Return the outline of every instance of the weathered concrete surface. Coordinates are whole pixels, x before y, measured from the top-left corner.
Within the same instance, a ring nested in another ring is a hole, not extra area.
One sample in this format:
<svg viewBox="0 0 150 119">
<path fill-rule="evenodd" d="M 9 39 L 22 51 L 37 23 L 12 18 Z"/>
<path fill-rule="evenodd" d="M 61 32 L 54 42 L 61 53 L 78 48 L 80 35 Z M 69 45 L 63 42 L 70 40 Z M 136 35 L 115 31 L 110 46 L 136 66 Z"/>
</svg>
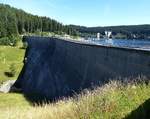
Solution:
<svg viewBox="0 0 150 119">
<path fill-rule="evenodd" d="M 20 75 L 17 81 L 14 86 L 22 89 L 24 94 L 36 95 L 50 99 L 58 98 L 63 96 L 67 96 L 73 94 L 73 92 L 77 92 L 82 89 L 91 87 L 95 85 L 102 84 L 106 82 L 111 78 L 112 79 L 118 77 L 136 77 L 140 75 L 144 75 L 145 76 L 150 77 L 150 52 L 137 50 L 120 48 L 108 47 L 87 44 L 81 43 L 71 42 L 63 40 L 52 38 L 30 37 L 23 37 L 28 43 L 28 47 L 26 51 L 25 59 L 27 59 Z"/>
</svg>

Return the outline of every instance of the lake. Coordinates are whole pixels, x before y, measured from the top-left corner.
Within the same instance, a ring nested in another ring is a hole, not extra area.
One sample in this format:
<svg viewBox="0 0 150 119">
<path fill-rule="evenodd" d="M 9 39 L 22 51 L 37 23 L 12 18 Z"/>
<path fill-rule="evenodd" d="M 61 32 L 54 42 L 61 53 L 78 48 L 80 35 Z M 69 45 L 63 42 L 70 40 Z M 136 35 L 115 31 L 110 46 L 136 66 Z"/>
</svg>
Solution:
<svg viewBox="0 0 150 119">
<path fill-rule="evenodd" d="M 130 48 L 143 50 L 147 50 L 150 51 L 150 40 L 141 39 L 137 40 L 138 39 L 133 40 L 127 39 L 90 39 L 87 41 L 93 44 L 107 46 L 117 47 Z"/>
</svg>

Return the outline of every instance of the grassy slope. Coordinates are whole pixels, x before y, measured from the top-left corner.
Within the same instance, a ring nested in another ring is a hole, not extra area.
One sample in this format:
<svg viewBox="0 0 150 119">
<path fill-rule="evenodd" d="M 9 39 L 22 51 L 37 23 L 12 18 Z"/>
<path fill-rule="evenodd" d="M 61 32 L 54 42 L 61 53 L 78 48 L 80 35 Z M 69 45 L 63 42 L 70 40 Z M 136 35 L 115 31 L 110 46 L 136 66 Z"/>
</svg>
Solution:
<svg viewBox="0 0 150 119">
<path fill-rule="evenodd" d="M 0 47 L 0 83 L 2 83 L 4 81 L 12 79 L 17 79 L 19 73 L 22 67 L 23 63 L 22 63 L 24 56 L 24 50 L 22 49 L 20 49 L 17 47 L 1 46 Z M 5 76 L 4 72 L 10 71 L 9 70 L 9 68 L 12 63 L 14 63 L 16 67 L 17 71 L 17 72 L 16 76 L 12 78 L 12 77 L 10 78 L 6 76 Z"/>
<path fill-rule="evenodd" d="M 119 84 L 115 82 L 106 85 L 100 88 L 98 88 L 93 91 L 87 91 L 86 94 L 82 94 L 78 96 L 78 100 L 72 99 L 68 99 L 60 101 L 57 103 L 50 104 L 39 107 L 37 106 L 33 107 L 26 101 L 22 95 L 16 94 L 0 94 L 0 113 L 0 119 L 2 118 L 9 119 L 26 119 L 30 118 L 35 119 L 111 119 L 120 119 L 124 117 L 134 110 L 140 105 L 150 98 L 150 84 L 148 85 L 143 84 L 137 85 L 130 85 L 130 84 L 124 87 Z"/>
</svg>

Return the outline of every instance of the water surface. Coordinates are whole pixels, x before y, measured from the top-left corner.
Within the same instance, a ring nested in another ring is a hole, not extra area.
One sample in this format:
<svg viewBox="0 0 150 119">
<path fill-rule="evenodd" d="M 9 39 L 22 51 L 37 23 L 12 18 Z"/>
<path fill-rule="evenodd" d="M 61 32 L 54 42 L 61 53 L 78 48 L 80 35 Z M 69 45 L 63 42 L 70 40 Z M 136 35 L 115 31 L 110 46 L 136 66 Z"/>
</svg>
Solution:
<svg viewBox="0 0 150 119">
<path fill-rule="evenodd" d="M 89 39 L 88 41 L 93 44 L 101 45 L 106 46 L 121 47 L 126 48 L 130 48 L 137 49 L 146 50 L 150 51 L 150 40 L 141 39 L 137 40 L 138 39 L 133 40 L 129 39 Z"/>
</svg>

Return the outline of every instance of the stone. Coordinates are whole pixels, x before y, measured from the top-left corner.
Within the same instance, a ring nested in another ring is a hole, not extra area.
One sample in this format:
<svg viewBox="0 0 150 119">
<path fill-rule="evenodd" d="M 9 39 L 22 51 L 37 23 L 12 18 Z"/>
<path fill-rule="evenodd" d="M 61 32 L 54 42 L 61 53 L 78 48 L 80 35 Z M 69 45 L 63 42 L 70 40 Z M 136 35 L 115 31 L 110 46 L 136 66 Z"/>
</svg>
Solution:
<svg viewBox="0 0 150 119">
<path fill-rule="evenodd" d="M 5 93 L 9 93 L 11 91 L 11 87 L 12 87 L 16 80 L 9 80 L 5 82 L 0 86 L 0 92 Z"/>
</svg>

